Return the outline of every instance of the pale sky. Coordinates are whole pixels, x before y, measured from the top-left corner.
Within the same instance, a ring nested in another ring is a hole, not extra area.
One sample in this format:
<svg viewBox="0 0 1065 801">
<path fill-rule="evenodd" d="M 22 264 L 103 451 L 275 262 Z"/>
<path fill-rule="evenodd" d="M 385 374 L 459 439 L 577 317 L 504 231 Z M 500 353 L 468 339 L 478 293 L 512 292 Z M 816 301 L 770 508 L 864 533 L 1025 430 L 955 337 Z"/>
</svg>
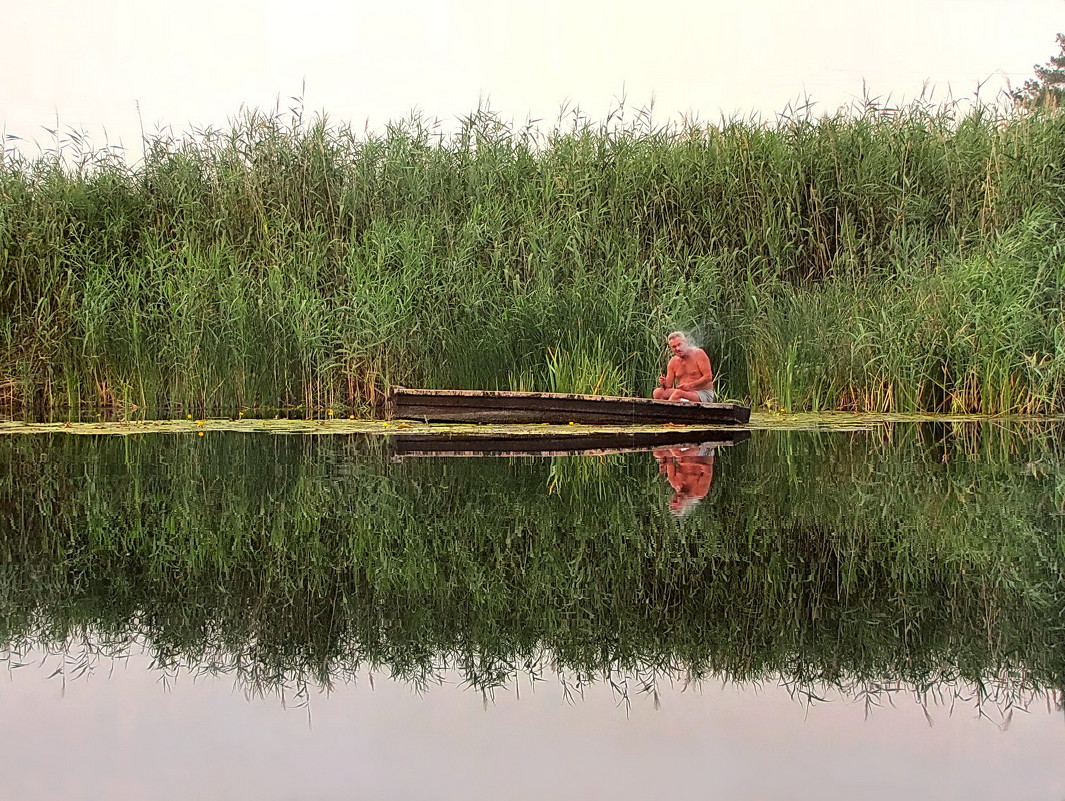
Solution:
<svg viewBox="0 0 1065 801">
<path fill-rule="evenodd" d="M 654 101 L 655 118 L 664 123 L 686 114 L 705 121 L 755 113 L 771 118 L 791 102 L 808 95 L 826 113 L 861 96 L 864 78 L 871 94 L 899 101 L 915 97 L 927 81 L 939 98 L 972 96 L 982 80 L 984 99 L 995 99 L 1009 79 L 1017 86 L 1056 51 L 1055 34 L 1065 30 L 1065 0 L 661 0 L 637 3 L 620 0 L 542 0 L 518 5 L 499 0 L 287 0 L 186 0 L 180 3 L 145 0 L 0 0 L 6 40 L 0 52 L 0 129 L 51 146 L 45 127 L 84 130 L 96 144 L 120 144 L 139 154 L 140 120 L 149 133 L 164 125 L 181 134 L 195 127 L 223 126 L 244 107 L 286 110 L 301 93 L 305 110 L 376 130 L 416 109 L 448 126 L 484 99 L 507 120 L 556 119 L 565 103 L 601 120 L 624 94 L 631 109 Z"/>
</svg>

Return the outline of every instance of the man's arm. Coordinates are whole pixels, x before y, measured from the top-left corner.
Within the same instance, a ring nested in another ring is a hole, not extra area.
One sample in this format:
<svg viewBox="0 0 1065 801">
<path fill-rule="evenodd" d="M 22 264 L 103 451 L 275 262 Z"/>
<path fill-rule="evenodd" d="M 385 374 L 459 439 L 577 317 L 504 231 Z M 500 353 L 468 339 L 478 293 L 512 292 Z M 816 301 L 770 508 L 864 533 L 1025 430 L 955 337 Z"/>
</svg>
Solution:
<svg viewBox="0 0 1065 801">
<path fill-rule="evenodd" d="M 665 376 L 660 379 L 660 382 L 664 388 L 668 389 L 673 388 L 677 376 L 676 365 L 677 359 L 674 357 L 669 360 L 667 364 L 667 370 Z"/>
</svg>

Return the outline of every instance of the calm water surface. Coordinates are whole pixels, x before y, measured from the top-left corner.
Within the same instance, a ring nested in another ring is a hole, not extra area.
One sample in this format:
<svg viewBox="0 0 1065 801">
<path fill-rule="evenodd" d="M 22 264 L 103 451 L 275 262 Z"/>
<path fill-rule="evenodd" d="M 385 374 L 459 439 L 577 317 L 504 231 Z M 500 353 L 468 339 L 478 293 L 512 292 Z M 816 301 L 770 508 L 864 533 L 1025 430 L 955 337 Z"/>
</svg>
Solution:
<svg viewBox="0 0 1065 801">
<path fill-rule="evenodd" d="M 6 723 L 0 749 L 5 798 L 642 798 L 658 796 L 729 798 L 1065 798 L 1063 689 L 1065 685 L 1065 470 L 1059 430 L 1046 425 L 910 425 L 845 432 L 756 432 L 744 442 L 589 456 L 462 458 L 406 455 L 412 448 L 382 439 L 234 434 L 136 437 L 13 436 L 0 439 L 0 700 Z"/>
</svg>

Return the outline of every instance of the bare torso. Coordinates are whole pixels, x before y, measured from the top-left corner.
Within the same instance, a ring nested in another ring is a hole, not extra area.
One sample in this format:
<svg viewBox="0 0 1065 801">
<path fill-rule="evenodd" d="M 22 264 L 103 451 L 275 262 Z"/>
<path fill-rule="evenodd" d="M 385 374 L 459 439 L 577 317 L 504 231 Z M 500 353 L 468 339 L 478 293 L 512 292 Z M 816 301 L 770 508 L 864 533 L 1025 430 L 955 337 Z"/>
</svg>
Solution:
<svg viewBox="0 0 1065 801">
<path fill-rule="evenodd" d="M 700 348 L 691 347 L 686 355 L 676 355 L 671 358 L 667 367 L 667 376 L 672 372 L 676 388 L 689 391 L 697 391 L 707 389 L 712 389 L 713 378 L 709 360 L 706 353 Z"/>
</svg>

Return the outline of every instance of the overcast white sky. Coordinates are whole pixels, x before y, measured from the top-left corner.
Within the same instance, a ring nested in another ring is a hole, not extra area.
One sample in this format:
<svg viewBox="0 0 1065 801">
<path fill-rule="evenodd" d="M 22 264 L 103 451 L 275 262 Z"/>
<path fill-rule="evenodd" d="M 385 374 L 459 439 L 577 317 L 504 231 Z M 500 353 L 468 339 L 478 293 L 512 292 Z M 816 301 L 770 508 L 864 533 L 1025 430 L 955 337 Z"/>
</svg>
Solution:
<svg viewBox="0 0 1065 801">
<path fill-rule="evenodd" d="M 1065 0 L 615 0 L 546 0 L 518 5 L 499 0 L 286 0 L 188 0 L 165 3 L 149 0 L 0 0 L 6 40 L 0 52 L 0 129 L 51 145 L 43 126 L 85 130 L 97 144 L 122 144 L 137 153 L 140 136 L 137 104 L 147 132 L 166 125 L 181 134 L 194 126 L 223 125 L 244 106 L 287 109 L 302 92 L 306 110 L 378 129 L 416 108 L 448 125 L 486 98 L 506 119 L 556 118 L 563 103 L 579 106 L 597 120 L 625 94 L 631 107 L 654 101 L 656 117 L 663 122 L 687 113 L 703 120 L 754 112 L 770 116 L 804 95 L 828 112 L 861 96 L 863 78 L 874 95 L 911 99 L 928 81 L 940 97 L 972 95 L 982 80 L 984 98 L 995 98 L 1009 78 L 1018 85 L 1056 51 L 1055 34 L 1065 30 Z"/>
</svg>

